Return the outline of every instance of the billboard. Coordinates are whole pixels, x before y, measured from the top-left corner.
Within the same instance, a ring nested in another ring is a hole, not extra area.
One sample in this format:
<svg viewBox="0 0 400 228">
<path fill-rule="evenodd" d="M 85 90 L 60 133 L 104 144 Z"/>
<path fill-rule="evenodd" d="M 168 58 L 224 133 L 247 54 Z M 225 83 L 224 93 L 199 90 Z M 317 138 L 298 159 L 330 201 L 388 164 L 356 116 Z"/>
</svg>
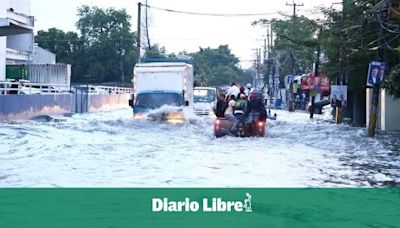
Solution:
<svg viewBox="0 0 400 228">
<path fill-rule="evenodd" d="M 367 86 L 372 87 L 375 85 L 380 85 L 384 80 L 386 69 L 386 63 L 380 62 L 371 62 L 369 65 L 367 81 Z"/>
<path fill-rule="evenodd" d="M 307 75 L 302 77 L 301 80 L 301 90 L 309 90 L 307 91 L 313 90 L 321 93 L 321 95 L 325 96 L 329 96 L 330 94 L 330 82 L 328 78 L 324 75 L 318 76 L 317 77 L 313 74 L 309 74 Z"/>
<path fill-rule="evenodd" d="M 342 106 L 346 106 L 347 104 L 347 86 L 343 85 L 332 85 L 331 88 L 331 94 L 330 98 L 332 102 L 332 100 L 337 100 L 341 101 Z"/>
</svg>

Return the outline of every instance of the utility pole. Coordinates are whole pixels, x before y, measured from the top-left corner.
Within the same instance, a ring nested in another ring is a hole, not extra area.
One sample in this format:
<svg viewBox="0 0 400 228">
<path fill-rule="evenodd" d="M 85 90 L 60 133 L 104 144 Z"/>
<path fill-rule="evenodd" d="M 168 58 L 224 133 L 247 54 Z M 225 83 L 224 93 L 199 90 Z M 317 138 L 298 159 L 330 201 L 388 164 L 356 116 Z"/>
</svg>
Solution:
<svg viewBox="0 0 400 228">
<path fill-rule="evenodd" d="M 278 95 L 279 94 L 275 94 L 275 87 L 277 87 L 280 85 L 275 85 L 276 67 L 276 62 L 273 55 L 273 45 L 274 47 L 273 38 L 274 33 L 273 30 L 273 26 L 271 22 L 271 31 L 270 35 L 271 49 L 271 59 L 272 63 L 271 68 L 271 72 L 273 85 L 272 90 L 272 97 L 275 98 L 275 103 L 276 101 L 276 95 Z M 272 102 L 272 99 L 271 100 Z"/>
<path fill-rule="evenodd" d="M 142 3 L 140 2 L 138 2 L 138 16 L 137 33 L 137 56 L 136 63 L 140 63 L 141 49 L 141 11 Z"/>
<path fill-rule="evenodd" d="M 120 36 L 120 42 L 119 46 L 120 56 L 120 63 L 121 77 L 121 81 L 123 84 L 125 80 L 124 79 L 124 57 L 125 51 L 123 47 L 123 38 L 124 37 Z"/>
<path fill-rule="evenodd" d="M 271 22 L 270 27 L 270 32 L 271 30 L 270 35 L 270 42 L 271 52 L 272 54 L 273 40 L 273 27 Z"/>
<path fill-rule="evenodd" d="M 296 16 L 296 11 L 298 6 L 304 6 L 303 2 L 302 4 L 298 4 L 293 1 L 293 4 L 286 3 L 286 6 L 293 6 L 293 18 L 297 17 Z"/>
<path fill-rule="evenodd" d="M 264 39 L 264 43 L 263 58 L 263 65 L 265 65 L 267 57 L 267 43 L 266 39 Z"/>
<path fill-rule="evenodd" d="M 380 80 L 376 80 L 378 81 L 373 85 L 373 90 L 372 95 L 370 112 L 368 130 L 368 137 L 375 137 L 376 124 L 377 120 L 378 113 L 379 107 L 379 100 L 380 84 Z M 377 54 L 378 54 L 378 61 L 380 62 L 384 62 L 385 60 L 384 43 L 383 39 L 384 33 L 382 26 L 380 26 L 379 41 L 379 46 Z M 379 15 L 380 19 L 386 21 L 388 12 L 388 0 L 385 0 L 383 7 Z"/>
<path fill-rule="evenodd" d="M 292 65 L 292 78 L 289 83 L 290 83 L 288 97 L 288 111 L 293 112 L 295 111 L 295 103 L 294 98 L 295 100 L 295 95 L 293 90 L 294 87 L 293 82 L 294 84 L 295 68 L 295 61 L 293 52 L 292 50 L 290 54 Z M 298 4 L 293 1 L 293 4 L 290 4 L 286 3 L 286 6 L 293 6 L 292 27 L 293 26 L 295 26 L 295 24 L 296 12 L 298 6 L 304 6 L 304 4 Z"/>
<path fill-rule="evenodd" d="M 151 50 L 151 46 L 149 34 L 148 23 L 148 0 L 146 0 L 145 3 L 146 7 L 145 12 L 145 22 L 146 30 L 146 34 L 148 49 Z"/>
<path fill-rule="evenodd" d="M 268 49 L 268 55 L 269 55 L 271 51 L 269 50 L 271 50 L 270 47 L 270 33 L 268 28 L 267 31 L 267 35 Z"/>
</svg>

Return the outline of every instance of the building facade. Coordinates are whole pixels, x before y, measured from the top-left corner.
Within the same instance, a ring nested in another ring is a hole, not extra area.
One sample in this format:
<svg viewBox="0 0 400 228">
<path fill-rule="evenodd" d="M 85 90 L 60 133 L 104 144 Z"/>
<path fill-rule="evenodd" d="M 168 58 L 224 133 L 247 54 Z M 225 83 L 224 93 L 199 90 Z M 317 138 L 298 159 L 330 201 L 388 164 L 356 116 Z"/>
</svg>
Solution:
<svg viewBox="0 0 400 228">
<path fill-rule="evenodd" d="M 33 63 L 34 45 L 34 17 L 30 15 L 31 4 L 31 0 L 1 0 L 0 9 L 0 82 L 6 79 L 6 64 L 28 64 Z"/>
</svg>

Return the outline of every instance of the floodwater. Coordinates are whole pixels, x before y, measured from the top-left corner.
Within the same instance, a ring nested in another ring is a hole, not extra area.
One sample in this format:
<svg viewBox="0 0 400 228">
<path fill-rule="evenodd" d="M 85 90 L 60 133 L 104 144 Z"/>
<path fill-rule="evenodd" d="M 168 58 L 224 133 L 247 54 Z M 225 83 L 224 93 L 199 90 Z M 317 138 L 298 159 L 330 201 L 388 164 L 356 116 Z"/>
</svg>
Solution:
<svg viewBox="0 0 400 228">
<path fill-rule="evenodd" d="M 54 117 L 62 121 L 30 121 L 15 123 L 0 123 L 0 187 L 359 187 L 382 186 L 400 186 L 400 138 L 398 134 L 390 134 L 379 132 L 377 139 L 366 138 L 366 129 L 334 124 L 323 120 L 327 117 L 317 115 L 314 120 L 309 120 L 307 113 L 292 113 L 277 110 L 278 120 L 269 121 L 264 138 L 241 138 L 227 137 L 216 139 L 213 135 L 213 120 L 208 117 L 199 117 L 191 116 L 185 125 L 170 125 L 158 122 L 132 119 L 131 109 L 122 109 L 116 111 L 100 113 L 76 115 L 69 117 Z"/>
</svg>

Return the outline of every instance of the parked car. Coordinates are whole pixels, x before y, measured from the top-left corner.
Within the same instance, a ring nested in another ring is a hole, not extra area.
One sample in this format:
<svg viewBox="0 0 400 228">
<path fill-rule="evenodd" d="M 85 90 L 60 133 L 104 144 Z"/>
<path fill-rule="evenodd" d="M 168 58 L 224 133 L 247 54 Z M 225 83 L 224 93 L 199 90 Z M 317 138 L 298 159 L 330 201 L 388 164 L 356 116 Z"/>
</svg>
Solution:
<svg viewBox="0 0 400 228">
<path fill-rule="evenodd" d="M 330 105 L 330 101 L 326 99 L 322 99 L 324 100 L 315 101 L 314 104 L 314 111 L 313 109 L 314 114 L 322 114 L 322 110 L 324 106 L 329 105 Z M 310 112 L 311 104 L 311 102 L 309 102 L 306 108 L 307 108 L 307 111 Z"/>
</svg>

